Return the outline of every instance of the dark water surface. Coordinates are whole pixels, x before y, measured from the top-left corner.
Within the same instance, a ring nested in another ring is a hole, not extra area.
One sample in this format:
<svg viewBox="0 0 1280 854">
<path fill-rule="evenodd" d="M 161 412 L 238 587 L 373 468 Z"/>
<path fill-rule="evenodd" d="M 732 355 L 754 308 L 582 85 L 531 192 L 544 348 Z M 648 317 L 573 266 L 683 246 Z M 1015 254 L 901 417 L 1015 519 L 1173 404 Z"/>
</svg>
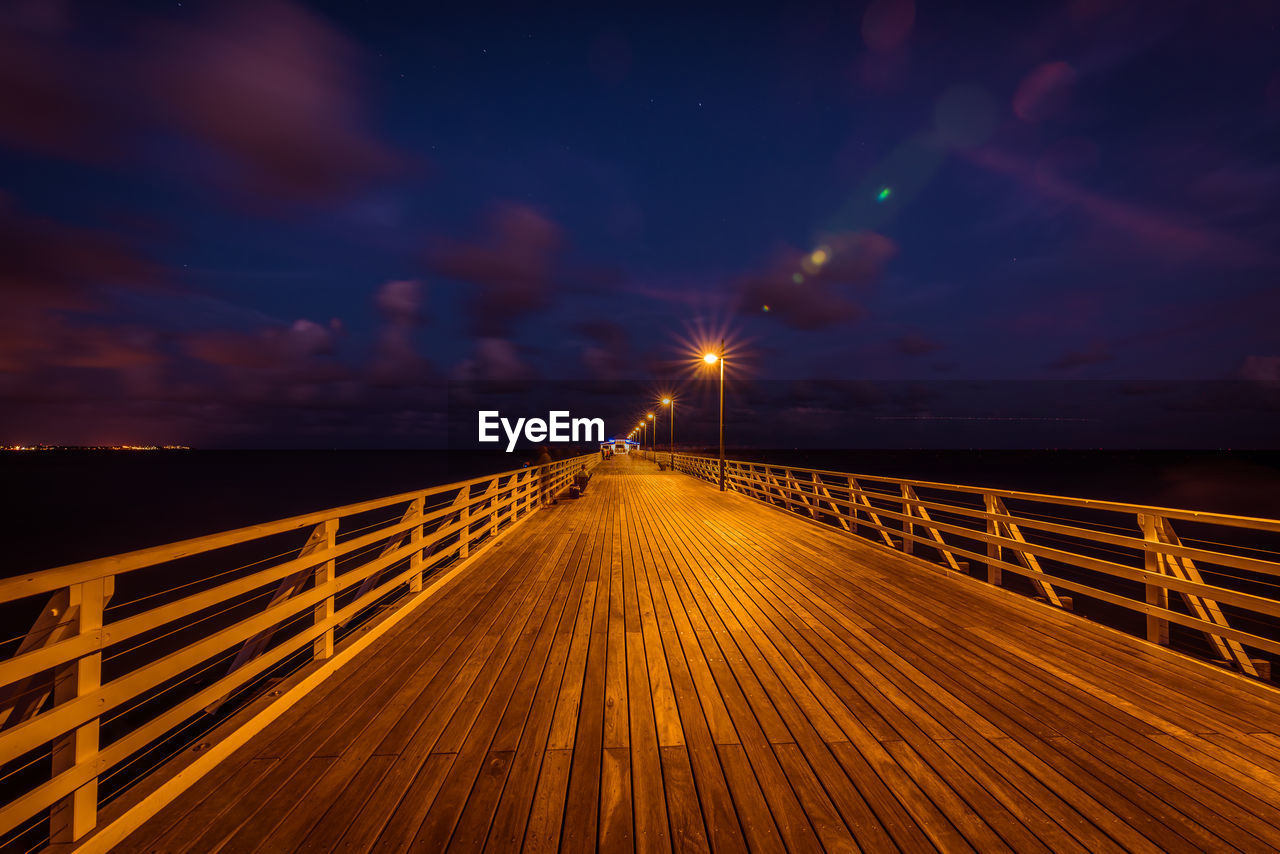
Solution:
<svg viewBox="0 0 1280 854">
<path fill-rule="evenodd" d="M 6 544 L 0 574 L 5 576 L 109 555 L 521 467 L 527 457 L 513 453 L 418 451 L 49 451 L 0 454 L 0 483 L 8 509 L 0 523 L 0 536 Z"/>
</svg>

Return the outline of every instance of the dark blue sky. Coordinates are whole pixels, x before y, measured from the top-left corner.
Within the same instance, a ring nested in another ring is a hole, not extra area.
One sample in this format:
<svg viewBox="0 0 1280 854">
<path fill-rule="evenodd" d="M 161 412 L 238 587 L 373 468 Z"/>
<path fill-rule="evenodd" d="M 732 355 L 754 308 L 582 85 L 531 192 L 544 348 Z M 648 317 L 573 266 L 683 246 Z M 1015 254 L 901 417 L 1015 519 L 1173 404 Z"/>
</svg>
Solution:
<svg viewBox="0 0 1280 854">
<path fill-rule="evenodd" d="M 739 4 L 694 13 L 656 6 L 521 8 L 406 3 L 150 2 L 102 4 L 16 0 L 0 14 L 0 442 L 174 442 L 210 446 L 422 446 L 441 441 L 447 382 L 594 380 L 670 383 L 699 339 L 727 334 L 739 380 L 1241 380 L 1280 381 L 1280 58 L 1280 7 L 1270 2 L 1134 2 Z"/>
</svg>

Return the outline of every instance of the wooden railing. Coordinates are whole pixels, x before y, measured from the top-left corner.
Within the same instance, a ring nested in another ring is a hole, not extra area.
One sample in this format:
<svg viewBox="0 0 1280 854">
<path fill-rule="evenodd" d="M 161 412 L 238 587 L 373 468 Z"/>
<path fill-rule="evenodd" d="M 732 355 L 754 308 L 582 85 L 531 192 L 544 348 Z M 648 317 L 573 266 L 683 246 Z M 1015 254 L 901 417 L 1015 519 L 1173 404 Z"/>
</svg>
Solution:
<svg viewBox="0 0 1280 854">
<path fill-rule="evenodd" d="M 565 490 L 580 467 L 594 468 L 600 455 L 589 455 L 426 489 L 0 580 L 0 603 L 10 609 L 46 602 L 33 626 L 0 663 L 0 849 L 79 840 L 97 825 L 100 783 L 117 774 L 137 774 L 136 766 L 156 745 L 242 701 L 267 679 L 334 656 L 334 642 L 373 617 L 414 604 L 435 571 L 458 563 L 502 534 L 512 524 Z"/>
<path fill-rule="evenodd" d="M 1131 615 L 1151 643 L 1171 645 L 1171 626 L 1180 627 L 1178 647 L 1258 679 L 1270 680 L 1270 662 L 1280 651 L 1280 520 L 1247 517 L 749 462 L 725 461 L 726 488 L 906 553 L 931 558 L 948 571 L 969 573 L 970 562 L 984 567 L 987 582 L 1006 586 L 1005 571 L 1025 580 L 1018 586 L 1041 601 L 1114 624 L 1116 613 Z M 718 458 L 676 454 L 675 469 L 714 483 L 718 481 Z"/>
</svg>

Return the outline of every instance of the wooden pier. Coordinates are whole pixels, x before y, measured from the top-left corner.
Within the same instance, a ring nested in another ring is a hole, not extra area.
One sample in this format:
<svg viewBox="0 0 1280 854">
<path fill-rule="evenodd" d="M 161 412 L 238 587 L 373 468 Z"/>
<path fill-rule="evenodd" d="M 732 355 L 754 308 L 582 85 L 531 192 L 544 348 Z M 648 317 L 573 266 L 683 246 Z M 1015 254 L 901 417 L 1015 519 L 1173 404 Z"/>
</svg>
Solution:
<svg viewBox="0 0 1280 854">
<path fill-rule="evenodd" d="M 1261 681 L 1066 612 L 1058 584 L 1035 563 L 1035 539 L 991 523 L 992 504 L 976 530 L 1003 544 L 1031 540 L 1021 562 L 994 548 L 972 553 L 1036 578 L 1054 597 L 1040 602 L 959 570 L 957 540 L 933 537 L 949 525 L 915 491 L 899 490 L 899 526 L 894 536 L 884 506 L 859 500 L 852 478 L 842 494 L 819 478 L 768 481 L 737 470 L 735 491 L 636 459 L 599 463 L 584 496 L 519 512 L 519 479 L 455 499 L 470 535 L 483 497 L 509 486 L 512 526 L 478 545 L 455 537 L 455 562 L 410 590 L 411 603 L 314 653 L 317 661 L 279 683 L 197 746 L 102 810 L 93 829 L 54 848 L 140 852 L 540 850 L 591 851 L 1260 851 L 1280 849 L 1280 692 Z M 1170 578 L 1163 605 L 1134 604 L 1163 623 L 1212 624 L 1229 655 L 1242 630 L 1168 607 L 1168 589 L 1207 593 L 1206 581 Z M 1243 658 L 1256 673 L 1269 640 L 1259 634 Z M 1160 562 L 1193 548 L 1149 538 Z M 751 494 L 750 484 L 797 505 L 784 512 Z M 314 612 L 317 638 L 334 625 L 333 608 Z M 234 731 L 245 732 L 211 762 L 200 759 Z M 435 516 L 442 537 L 458 527 L 443 511 Z M 687 458 L 677 466 L 694 474 L 712 462 Z M 852 536 L 852 524 L 872 525 L 875 540 Z M 317 679 L 317 666 L 337 657 L 343 665 Z M 410 523 L 432 518 L 420 502 Z M 562 495 L 563 466 L 551 491 Z"/>
</svg>

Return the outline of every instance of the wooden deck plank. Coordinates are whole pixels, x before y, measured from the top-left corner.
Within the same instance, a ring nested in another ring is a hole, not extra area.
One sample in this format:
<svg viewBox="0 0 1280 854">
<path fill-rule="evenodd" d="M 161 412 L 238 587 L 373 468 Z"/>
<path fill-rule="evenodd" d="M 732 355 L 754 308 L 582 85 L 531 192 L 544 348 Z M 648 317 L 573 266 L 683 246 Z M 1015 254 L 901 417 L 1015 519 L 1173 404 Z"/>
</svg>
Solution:
<svg viewBox="0 0 1280 854">
<path fill-rule="evenodd" d="M 480 554 L 471 568 L 409 619 L 122 843 L 119 851 L 458 850 L 787 850 L 1248 851 L 1280 848 L 1280 693 L 1015 596 L 687 477 L 635 461 L 614 460 L 600 468 L 583 498 L 549 506 Z"/>
<path fill-rule="evenodd" d="M 668 599 L 674 609 L 679 602 L 701 649 L 703 659 L 708 663 L 714 690 L 722 699 L 741 742 L 751 772 L 772 795 L 769 806 L 781 837 L 791 850 L 815 850 L 818 842 L 803 808 L 789 785 L 770 744 L 775 741 L 790 742 L 791 736 L 757 682 L 736 678 L 725 649 L 736 652 L 721 621 L 700 603 L 686 576 L 689 557 L 677 546 L 671 571 L 659 575 L 668 590 Z M 749 700 L 743 689 L 744 683 L 754 700 Z M 731 751 L 727 754 L 737 759 L 737 751 Z"/>
<path fill-rule="evenodd" d="M 335 760 L 330 757 L 314 757 L 302 763 L 295 773 L 289 775 L 265 800 L 253 804 L 254 808 L 238 826 L 230 821 L 216 830 L 220 833 L 232 832 L 225 836 L 219 844 L 196 846 L 196 851 L 245 851 L 259 847 L 262 841 L 269 838 L 291 807 L 307 796 L 319 778 Z"/>
<path fill-rule="evenodd" d="M 522 615 L 533 606 L 534 585 L 526 574 L 524 579 L 504 586 L 508 596 L 493 620 L 470 626 L 464 643 L 453 648 L 447 661 L 424 686 L 418 682 L 418 697 L 374 751 L 396 755 L 397 760 L 382 781 L 353 826 L 336 845 L 337 850 L 367 850 L 376 844 L 381 834 L 390 833 L 387 839 L 408 840 L 414 835 L 430 803 L 427 797 L 434 798 L 442 781 L 420 779 L 422 770 L 429 767 L 444 773 L 452 766 L 454 754 L 433 750 L 437 740 L 467 698 L 491 687 L 482 683 L 477 689 L 475 680 L 500 643 L 502 627 L 523 623 Z M 554 545 L 550 538 L 539 538 L 532 547 L 516 559 L 526 569 Z M 400 810 L 401 803 L 410 805 Z"/>
<path fill-rule="evenodd" d="M 682 781 L 683 765 L 688 764 L 697 794 L 703 826 L 711 848 L 718 853 L 745 850 L 744 835 L 715 745 L 715 738 L 704 707 L 699 697 L 670 604 L 657 574 L 657 566 L 667 559 L 647 536 L 640 536 L 638 541 L 645 571 L 637 580 L 637 588 L 651 605 L 663 655 L 661 667 L 668 672 L 677 721 L 668 720 L 666 732 L 672 744 L 663 746 L 664 779 L 670 782 L 674 778 L 677 785 Z M 668 789 L 668 810 L 674 842 L 677 829 L 676 816 L 681 816 L 680 828 L 696 823 L 691 811 L 675 800 Z M 676 734 L 679 742 L 687 748 L 681 760 Z M 632 516 L 638 526 L 640 513 Z M 731 728 L 727 720 L 722 727 Z M 723 710 L 722 704 L 713 708 Z"/>
<path fill-rule="evenodd" d="M 170 850 L 177 845 L 177 839 L 167 838 L 170 834 L 189 837 L 192 832 L 198 832 L 214 818 L 209 814 L 220 808 L 206 800 L 198 790 L 188 790 L 159 815 L 116 846 L 116 850 L 130 854 L 134 852 Z M 229 761 L 222 763 L 205 778 L 213 789 L 225 786 L 233 779 L 239 782 L 254 778 L 274 760 L 259 760 L 243 755 L 238 755 Z M 255 763 L 259 770 L 254 770 Z"/>
<path fill-rule="evenodd" d="M 600 797 L 598 839 L 594 850 L 624 853 L 635 850 L 633 833 L 634 825 L 632 810 L 632 784 L 629 749 L 621 747 L 604 747 L 602 753 L 599 790 Z"/>
<path fill-rule="evenodd" d="M 348 828 L 352 827 L 356 819 L 381 780 L 388 773 L 396 757 L 379 755 L 365 757 L 360 763 L 360 770 L 347 784 L 342 793 L 326 802 L 316 801 L 316 805 L 324 807 L 323 815 L 315 822 L 298 847 L 306 851 L 319 851 L 327 849 L 332 840 L 340 839 Z"/>
<path fill-rule="evenodd" d="M 683 746 L 666 746 L 659 749 L 666 799 L 666 812 L 669 820 L 671 848 L 682 854 L 701 854 L 712 851 L 700 807 L 698 793 L 688 755 Z"/>
<path fill-rule="evenodd" d="M 1107 655 L 1097 658 L 1099 668 L 1111 670 L 1117 681 L 1114 686 L 1159 708 L 1167 705 L 1179 716 L 1215 704 L 1211 720 L 1229 728 L 1235 719 L 1236 692 L 1224 692 L 1220 680 L 1232 676 L 1204 666 L 1165 668 L 1139 667 L 1131 672 L 1117 671 Z M 1056 611 L 1044 612 L 1028 601 L 1010 597 L 1005 604 L 1030 619 L 1012 621 L 1009 626 L 1039 634 L 1032 644 L 1050 643 L 1060 647 L 1067 643 L 1076 651 L 1095 656 L 1100 648 L 1146 664 L 1157 658 L 1181 658 L 1167 649 L 1134 644 L 1118 632 L 1098 633 L 1098 627 Z M 967 584 L 968 590 L 960 588 L 913 603 L 908 621 L 920 618 L 918 611 L 928 611 L 945 620 L 951 615 L 950 625 L 965 628 L 981 628 L 972 621 L 972 615 L 983 613 L 983 588 Z M 901 584 L 877 574 L 868 577 L 858 590 L 877 584 L 887 594 L 900 592 Z M 812 543 L 798 543 L 795 548 L 815 548 L 819 557 L 833 555 L 815 539 Z M 1276 726 L 1275 709 L 1259 710 L 1261 722 L 1270 727 Z M 1231 686 L 1247 693 L 1271 690 L 1251 682 Z M 831 562 L 818 560 L 809 565 L 819 572 L 825 571 Z M 971 616 L 963 626 L 954 619 L 958 612 Z M 881 555 L 867 562 L 872 565 L 893 556 Z M 879 620 L 886 612 L 872 610 Z M 839 549 L 840 545 L 828 543 L 827 549 Z M 937 622 L 929 627 L 938 630 Z"/>
<path fill-rule="evenodd" d="M 513 759 L 513 751 L 496 749 L 493 743 L 502 721 L 514 728 L 526 719 L 529 707 L 519 693 L 523 685 L 527 697 L 544 671 L 551 643 L 559 626 L 575 575 L 574 561 L 550 561 L 538 577 L 545 590 L 526 626 L 518 635 L 483 705 L 467 728 L 464 739 L 456 744 L 441 737 L 434 749 L 449 752 L 456 747 L 458 755 L 445 786 L 437 796 L 440 802 L 433 804 L 413 843 L 414 849 L 437 850 L 446 846 L 455 830 L 465 834 L 459 844 L 473 850 L 482 847 Z"/>
<path fill-rule="evenodd" d="M 148 826 L 144 825 L 140 833 L 134 834 L 115 847 L 119 850 L 130 851 L 182 852 L 189 851 L 212 826 L 219 824 L 222 814 L 231 806 L 229 802 L 202 797 L 183 815 L 181 821 L 172 824 L 166 832 L 158 835 L 153 842 L 146 841 Z M 247 761 L 237 767 L 236 786 L 255 786 L 279 760 L 272 758 L 246 757 Z M 209 780 L 210 784 L 216 783 L 218 788 L 226 787 L 227 781 Z"/>
<path fill-rule="evenodd" d="M 642 621 L 636 572 L 643 560 L 635 548 L 636 533 L 625 516 L 621 522 L 626 665 L 630 767 L 632 771 L 633 833 L 636 849 L 648 852 L 666 852 L 671 850 L 656 721 Z"/>
<path fill-rule="evenodd" d="M 559 850 L 565 805 L 573 757 L 571 749 L 547 750 L 543 758 L 537 787 L 523 842 L 523 850 L 531 853 Z M 513 850 L 495 842 L 488 849 L 500 852 Z"/>
<path fill-rule="evenodd" d="M 289 718 L 292 730 L 284 730 L 274 725 L 258 737 L 262 742 L 254 753 L 257 757 L 266 760 L 279 760 L 282 754 L 289 754 L 290 762 L 268 761 L 260 764 L 262 775 L 255 780 L 260 792 L 268 792 L 286 784 L 289 777 L 301 770 L 310 757 L 317 754 L 321 741 L 311 738 L 309 733 L 327 722 L 334 734 L 345 732 L 348 740 L 351 736 L 350 719 L 363 706 L 359 704 L 340 704 L 338 719 L 343 726 L 335 726 L 330 703 L 328 716 L 323 715 L 324 706 L 300 705 L 296 718 Z M 170 836 L 155 843 L 157 850 L 179 850 L 179 838 L 185 837 L 196 850 L 213 845 L 212 836 L 222 833 L 229 835 L 244 818 L 236 787 L 220 785 L 220 776 L 212 775 L 202 782 L 202 788 L 187 793 L 188 797 L 200 797 L 199 810 Z M 398 672 L 393 668 L 371 668 L 360 673 L 347 688 L 364 694 L 380 679 L 393 683 Z M 490 599 L 462 595 L 473 590 L 485 591 L 486 586 L 481 579 L 476 586 L 462 584 L 453 586 L 459 597 L 458 605 L 469 603 L 475 606 L 469 613 L 479 617 L 491 616 Z M 417 636 L 397 634 L 388 639 L 388 655 L 394 660 L 400 660 L 407 643 Z M 135 846 L 140 850 L 148 850 L 145 843 L 135 834 L 118 847 L 126 850 Z M 421 637 L 431 637 L 431 627 L 451 613 L 448 608 L 443 615 L 432 615 Z M 208 816 L 217 816 L 219 828 L 209 828 L 204 819 Z M 292 732 L 291 737 L 281 740 L 280 731 Z M 501 589 L 500 585 L 488 585 L 492 594 Z M 378 721 L 395 720 L 392 715 L 383 715 Z M 205 832 L 198 830 L 204 824 Z"/>
<path fill-rule="evenodd" d="M 581 696 L 577 704 L 577 725 L 574 731 L 573 758 L 564 808 L 566 816 L 560 843 L 563 851 L 595 851 L 598 828 L 604 742 L 606 673 L 612 580 L 605 566 L 612 556 L 610 541 L 614 532 L 612 515 L 609 511 L 610 501 L 605 501 L 604 526 L 597 534 L 598 546 L 593 552 L 592 572 L 596 579 L 596 598 L 587 644 L 585 666 L 581 686 Z"/>
<path fill-rule="evenodd" d="M 514 726 L 507 730 L 500 726 L 493 745 L 494 749 L 514 750 L 513 764 L 491 825 L 486 845 L 497 850 L 512 850 L 519 847 L 534 803 L 544 750 L 549 738 L 556 702 L 564 676 L 574 626 L 584 605 L 582 597 L 575 594 L 586 571 L 586 560 L 580 557 L 575 572 L 574 596 L 566 603 L 535 693 L 530 699 L 529 712 L 519 732 L 519 741 L 512 743 L 508 734 L 515 732 Z"/>
</svg>

